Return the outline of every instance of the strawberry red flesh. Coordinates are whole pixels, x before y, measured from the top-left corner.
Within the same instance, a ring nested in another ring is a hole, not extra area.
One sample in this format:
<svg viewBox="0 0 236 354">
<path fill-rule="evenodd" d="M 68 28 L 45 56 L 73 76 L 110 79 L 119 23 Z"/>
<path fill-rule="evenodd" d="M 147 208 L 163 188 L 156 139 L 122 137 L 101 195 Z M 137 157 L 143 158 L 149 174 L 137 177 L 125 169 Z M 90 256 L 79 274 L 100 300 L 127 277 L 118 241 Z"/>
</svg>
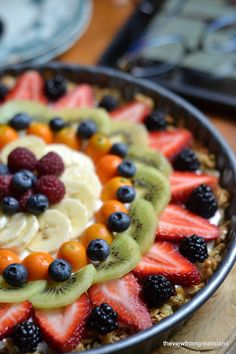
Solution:
<svg viewBox="0 0 236 354">
<path fill-rule="evenodd" d="M 137 330 L 142 330 L 151 327 L 152 323 L 148 311 L 146 307 L 139 297 L 140 291 L 140 287 L 136 279 L 133 274 L 130 273 L 120 279 L 108 281 L 102 284 L 94 285 L 89 291 L 89 295 L 91 300 L 94 305 L 98 306 L 103 303 L 108 303 L 118 314 L 118 318 L 121 322 L 134 328 Z"/>
<path fill-rule="evenodd" d="M 58 100 L 53 106 L 54 109 L 57 110 L 64 108 L 75 108 L 94 107 L 95 105 L 94 94 L 93 89 L 90 85 L 86 84 L 81 84 L 67 93 L 67 94 Z"/>
<path fill-rule="evenodd" d="M 74 303 L 63 308 L 54 309 L 46 310 L 35 310 L 35 321 L 40 328 L 44 339 L 49 345 L 51 347 L 60 352 L 65 352 L 73 350 L 78 344 L 84 333 L 87 318 L 91 310 L 90 302 L 88 296 L 84 294 Z"/>
<path fill-rule="evenodd" d="M 14 87 L 13 88 L 8 94 L 6 98 L 6 101 L 13 100 L 23 100 L 38 101 L 44 104 L 48 102 L 47 101 L 45 94 L 44 96 L 44 80 L 42 76 L 36 71 L 32 70 L 29 70 L 24 73 L 18 78 Z"/>
<path fill-rule="evenodd" d="M 172 202 L 184 202 L 189 196 L 194 189 L 198 187 L 202 184 L 206 184 L 214 189 L 217 185 L 218 181 L 218 178 L 214 176 L 206 174 L 198 174 L 190 172 L 180 172 L 174 171 L 170 177 L 171 193 L 172 198 Z"/>
<path fill-rule="evenodd" d="M 130 121 L 136 123 L 142 123 L 145 119 L 151 112 L 151 107 L 143 102 L 137 102 L 139 101 L 135 102 L 134 102 L 124 105 L 110 113 L 112 119 L 117 120 L 123 120 Z"/>
<path fill-rule="evenodd" d="M 26 320 L 30 317 L 32 310 L 32 304 L 27 301 L 25 301 L 25 302 L 13 304 L 5 304 L 1 303 L 0 306 L 0 339 L 2 339 L 9 335 L 13 332 L 15 326 L 20 323 Z"/>
<path fill-rule="evenodd" d="M 212 224 L 207 220 L 190 212 L 183 207 L 178 205 L 170 204 L 164 211 L 161 216 L 159 222 L 159 226 L 157 230 L 157 240 L 178 241 L 184 237 L 190 236 L 194 234 L 203 237 L 207 241 L 215 239 L 220 236 L 220 229 L 216 226 Z"/>
<path fill-rule="evenodd" d="M 141 261 L 138 265 L 134 270 L 135 274 L 142 279 L 151 274 L 162 275 L 166 277 L 170 280 L 175 284 L 186 286 L 194 285 L 200 283 L 200 275 L 196 267 L 180 254 L 174 245 L 168 242 L 164 241 L 157 241 L 153 246 L 149 252 L 143 257 Z"/>
<path fill-rule="evenodd" d="M 172 130 L 168 131 L 168 130 L 165 131 L 153 132 L 149 134 L 149 145 L 152 149 L 160 151 L 170 160 L 171 160 L 185 148 L 190 146 L 193 138 L 191 132 L 185 129 L 180 128 L 178 129 Z"/>
</svg>

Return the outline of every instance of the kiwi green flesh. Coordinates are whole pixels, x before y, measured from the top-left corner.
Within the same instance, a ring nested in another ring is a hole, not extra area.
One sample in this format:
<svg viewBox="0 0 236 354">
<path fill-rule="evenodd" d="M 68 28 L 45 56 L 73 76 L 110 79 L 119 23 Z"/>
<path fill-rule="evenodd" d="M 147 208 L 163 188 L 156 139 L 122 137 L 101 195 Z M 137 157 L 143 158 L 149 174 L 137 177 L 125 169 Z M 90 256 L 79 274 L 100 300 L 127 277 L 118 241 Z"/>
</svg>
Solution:
<svg viewBox="0 0 236 354">
<path fill-rule="evenodd" d="M 137 164 L 143 164 L 154 168 L 158 170 L 164 174 L 164 175 L 168 176 L 171 174 L 172 170 L 171 164 L 169 162 L 164 156 L 164 155 L 157 151 L 154 151 L 148 148 L 142 146 L 132 145 L 129 149 L 127 158 L 133 161 Z"/>
<path fill-rule="evenodd" d="M 116 236 L 111 246 L 110 254 L 107 259 L 103 262 L 98 265 L 96 275 L 94 279 L 94 283 L 99 283 L 110 280 L 120 278 L 134 269 L 134 268 L 139 262 L 141 257 L 140 250 L 138 245 L 135 241 L 130 235 L 126 233 L 119 234 Z"/>
<path fill-rule="evenodd" d="M 126 121 L 111 121 L 110 128 L 109 136 L 113 143 L 120 142 L 124 143 L 128 145 L 137 144 L 139 144 L 143 146 L 147 146 L 148 142 L 148 134 L 146 129 L 142 124 L 134 123 Z"/>
<path fill-rule="evenodd" d="M 34 118 L 40 121 L 43 120 L 49 120 L 52 114 L 50 108 L 45 105 L 40 104 L 39 102 L 31 101 L 16 100 L 12 100 L 12 101 L 7 102 L 0 107 L 0 111 L 1 123 L 4 124 L 8 122 L 14 115 L 19 113 L 23 113 L 23 112 L 28 114 Z"/>
<path fill-rule="evenodd" d="M 90 264 L 73 274 L 71 276 L 67 281 L 59 283 L 53 282 L 48 282 L 47 286 L 40 292 L 34 296 L 30 300 L 35 308 L 43 309 L 56 308 L 66 306 L 72 303 L 78 298 L 85 292 L 86 292 L 91 285 L 93 281 L 96 271 L 93 265 Z"/>
<path fill-rule="evenodd" d="M 138 166 L 136 173 L 133 179 L 133 183 L 137 193 L 137 197 L 141 197 L 148 201 L 152 204 L 155 211 L 158 216 L 170 201 L 170 187 L 169 180 L 162 173 L 151 167 L 143 166 Z"/>
<path fill-rule="evenodd" d="M 158 221 L 158 219 L 151 203 L 144 199 L 138 197 L 131 205 L 129 211 L 129 215 L 131 219 L 131 224 L 127 232 L 138 244 L 140 248 L 141 253 L 144 254 L 149 251 L 153 244 L 155 239 L 156 232 Z"/>
<path fill-rule="evenodd" d="M 28 283 L 21 287 L 12 287 L 8 285 L 1 278 L 0 285 L 0 303 L 17 303 L 22 302 L 28 300 L 32 297 L 41 292 L 46 288 L 47 284 L 46 280 L 42 280 L 32 281 Z"/>
<path fill-rule="evenodd" d="M 56 111 L 57 115 L 73 123 L 74 122 L 78 122 L 86 120 L 93 120 L 96 124 L 99 132 L 106 134 L 108 134 L 110 129 L 110 118 L 108 114 L 104 109 L 100 108 L 67 108 Z M 54 114 L 55 116 L 55 111 Z"/>
</svg>

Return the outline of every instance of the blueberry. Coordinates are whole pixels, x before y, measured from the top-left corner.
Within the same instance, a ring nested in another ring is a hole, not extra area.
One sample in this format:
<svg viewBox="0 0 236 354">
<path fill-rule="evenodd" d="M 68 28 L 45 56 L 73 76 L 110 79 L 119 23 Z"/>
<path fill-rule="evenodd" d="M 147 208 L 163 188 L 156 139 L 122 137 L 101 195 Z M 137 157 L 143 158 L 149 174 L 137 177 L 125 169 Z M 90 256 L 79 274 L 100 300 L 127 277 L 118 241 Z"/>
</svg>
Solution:
<svg viewBox="0 0 236 354">
<path fill-rule="evenodd" d="M 62 76 L 60 75 L 56 75 L 54 78 L 46 80 L 45 83 L 45 92 L 47 96 L 51 101 L 55 101 L 65 95 L 67 91 L 66 79 Z"/>
<path fill-rule="evenodd" d="M 121 232 L 126 231 L 129 227 L 131 223 L 131 221 L 129 217 L 126 213 L 122 212 L 113 212 L 109 217 L 107 221 L 107 225 L 109 229 L 113 232 Z"/>
<path fill-rule="evenodd" d="M 8 92 L 8 89 L 6 85 L 4 85 L 1 81 L 0 84 L 0 100 L 3 100 L 6 96 Z"/>
<path fill-rule="evenodd" d="M 28 274 L 26 267 L 22 264 L 16 263 L 14 263 L 9 265 L 4 269 L 3 273 L 3 277 L 6 283 L 10 285 L 19 287 L 24 285 L 25 284 L 27 280 Z"/>
<path fill-rule="evenodd" d="M 28 173 L 22 172 L 18 172 L 14 174 L 11 181 L 11 187 L 14 191 L 18 192 L 23 193 L 29 189 L 32 188 L 33 184 L 32 179 L 29 175 Z"/>
<path fill-rule="evenodd" d="M 61 282 L 65 281 L 69 279 L 71 275 L 72 269 L 71 265 L 66 261 L 63 259 L 55 259 L 50 265 L 48 271 L 49 275 L 51 279 L 57 282 Z"/>
<path fill-rule="evenodd" d="M 18 200 L 13 197 L 9 196 L 7 196 L 3 198 L 1 202 L 1 208 L 4 214 L 12 215 L 18 212 L 20 207 Z"/>
<path fill-rule="evenodd" d="M 8 124 L 13 128 L 16 130 L 24 130 L 28 128 L 31 122 L 32 118 L 26 113 L 17 113 L 13 118 L 9 120 Z"/>
<path fill-rule="evenodd" d="M 96 133 L 97 129 L 96 123 L 92 120 L 85 120 L 87 121 L 82 121 L 79 125 L 77 131 L 77 136 L 80 138 L 84 139 L 88 139 L 90 138 Z"/>
<path fill-rule="evenodd" d="M 164 113 L 158 110 L 153 112 L 146 118 L 146 119 L 144 123 L 149 131 L 161 131 L 166 130 L 167 126 L 167 123 L 166 118 Z"/>
<path fill-rule="evenodd" d="M 87 248 L 87 254 L 90 260 L 95 261 L 103 261 L 109 256 L 110 252 L 110 247 L 108 243 L 105 240 L 101 239 L 95 239 L 90 242 Z"/>
<path fill-rule="evenodd" d="M 118 188 L 117 193 L 116 193 L 119 201 L 123 203 L 128 203 L 132 202 L 135 198 L 136 194 L 135 189 L 131 186 L 125 185 Z"/>
<path fill-rule="evenodd" d="M 123 160 L 123 161 L 118 167 L 118 174 L 123 177 L 128 178 L 133 177 L 135 175 L 136 171 L 136 167 L 132 161 L 128 160 Z"/>
<path fill-rule="evenodd" d="M 114 97 L 116 96 L 107 95 L 103 97 L 99 103 L 99 107 L 106 109 L 109 112 L 113 111 L 118 105 L 119 103 L 118 98 Z"/>
<path fill-rule="evenodd" d="M 126 144 L 122 143 L 114 143 L 111 148 L 110 151 L 111 154 L 116 155 L 122 158 L 126 157 L 128 152 L 128 148 Z"/>
<path fill-rule="evenodd" d="M 10 174 L 9 170 L 7 166 L 8 165 L 2 164 L 0 164 L 0 175 L 5 175 Z"/>
<path fill-rule="evenodd" d="M 36 176 L 32 171 L 28 170 L 21 170 L 18 172 L 21 172 L 25 174 L 30 178 L 32 182 L 32 186 L 36 186 L 35 185 L 37 181 L 37 177 Z"/>
<path fill-rule="evenodd" d="M 45 195 L 41 194 L 32 194 L 27 200 L 25 208 L 27 212 L 28 212 L 34 215 L 39 215 L 43 213 L 49 206 L 49 202 L 47 197 Z"/>
<path fill-rule="evenodd" d="M 54 117 L 56 118 L 51 119 L 49 123 L 50 128 L 53 132 L 57 132 L 61 130 L 66 127 L 66 123 L 63 119 L 59 117 Z"/>
</svg>

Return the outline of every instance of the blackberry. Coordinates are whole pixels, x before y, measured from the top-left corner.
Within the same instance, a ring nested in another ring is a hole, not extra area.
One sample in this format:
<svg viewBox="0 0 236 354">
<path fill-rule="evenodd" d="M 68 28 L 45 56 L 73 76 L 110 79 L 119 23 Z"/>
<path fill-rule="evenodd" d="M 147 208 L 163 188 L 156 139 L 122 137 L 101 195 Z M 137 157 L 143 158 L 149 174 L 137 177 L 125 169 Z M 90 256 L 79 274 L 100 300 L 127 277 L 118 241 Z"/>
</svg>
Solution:
<svg viewBox="0 0 236 354">
<path fill-rule="evenodd" d="M 166 302 L 169 298 L 175 294 L 175 289 L 174 284 L 170 281 L 164 276 L 160 275 L 149 275 L 145 280 L 142 289 L 142 296 L 144 301 L 147 305 L 149 307 L 154 307 L 159 306 Z"/>
<path fill-rule="evenodd" d="M 161 131 L 166 130 L 167 126 L 167 123 L 165 115 L 162 111 L 157 110 L 153 112 L 146 118 L 146 119 L 144 123 L 146 127 L 149 131 Z"/>
<path fill-rule="evenodd" d="M 106 109 L 109 113 L 110 112 L 113 110 L 118 106 L 119 102 L 117 98 L 113 96 L 109 95 L 107 95 L 103 97 L 99 103 L 99 107 Z"/>
<path fill-rule="evenodd" d="M 208 186 L 203 184 L 193 190 L 186 202 L 186 206 L 188 210 L 201 216 L 208 219 L 212 217 L 215 213 L 216 212 L 218 207 L 216 199 L 211 187 Z"/>
<path fill-rule="evenodd" d="M 8 88 L 2 83 L 0 81 L 0 101 L 4 99 L 6 96 L 8 92 Z"/>
<path fill-rule="evenodd" d="M 201 262 L 202 263 L 206 258 L 207 260 L 208 254 L 207 245 L 205 241 L 202 237 L 195 235 L 191 235 L 193 236 L 183 238 L 180 243 L 179 249 L 180 253 L 190 261 L 193 263 L 197 262 Z"/>
<path fill-rule="evenodd" d="M 54 78 L 46 80 L 45 83 L 45 92 L 47 96 L 51 101 L 55 101 L 65 95 L 67 91 L 66 81 L 64 77 L 59 75 L 58 75 L 54 77 Z"/>
<path fill-rule="evenodd" d="M 14 330 L 12 337 L 14 345 L 18 347 L 21 353 L 28 353 L 35 352 L 39 343 L 42 341 L 42 338 L 40 330 L 38 326 L 33 322 L 26 321 L 17 325 Z"/>
<path fill-rule="evenodd" d="M 117 312 L 115 312 L 111 306 L 105 303 L 102 303 L 101 305 L 94 308 L 91 313 L 88 319 L 88 326 L 90 330 L 94 330 L 102 334 L 106 334 L 116 329 L 118 326 L 117 319 L 118 321 L 118 316 Z"/>
<path fill-rule="evenodd" d="M 186 148 L 185 148 L 177 155 L 173 162 L 173 166 L 175 170 L 182 171 L 195 171 L 199 169 L 200 167 L 200 163 L 195 153 L 192 149 Z"/>
</svg>

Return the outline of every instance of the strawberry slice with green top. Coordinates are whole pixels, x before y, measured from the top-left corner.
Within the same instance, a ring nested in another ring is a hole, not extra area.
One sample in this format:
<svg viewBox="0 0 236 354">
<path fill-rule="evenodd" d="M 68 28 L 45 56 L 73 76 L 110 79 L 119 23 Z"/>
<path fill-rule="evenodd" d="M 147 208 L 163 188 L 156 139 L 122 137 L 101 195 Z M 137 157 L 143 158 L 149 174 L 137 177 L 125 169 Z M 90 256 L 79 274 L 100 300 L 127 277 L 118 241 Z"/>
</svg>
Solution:
<svg viewBox="0 0 236 354">
<path fill-rule="evenodd" d="M 12 333 L 16 325 L 26 320 L 30 317 L 32 310 L 32 306 L 30 302 L 26 301 L 21 303 L 11 304 L 1 303 L 0 306 L 0 339 L 2 339 L 6 337 Z"/>
<path fill-rule="evenodd" d="M 200 275 L 196 267 L 180 254 L 174 245 L 168 242 L 164 241 L 157 241 L 153 246 L 149 252 L 143 257 L 141 261 L 134 270 L 135 274 L 142 279 L 151 274 L 162 275 L 169 279 L 175 284 L 186 286 L 196 285 L 200 283 Z"/>
<path fill-rule="evenodd" d="M 187 237 L 195 234 L 204 238 L 206 242 L 218 238 L 220 235 L 220 229 L 216 226 L 212 224 L 207 220 L 190 212 L 183 207 L 175 204 L 169 204 L 165 209 L 161 216 L 159 221 L 159 225 L 157 231 L 157 239 L 169 241 L 178 241 L 184 237 Z"/>
<path fill-rule="evenodd" d="M 206 174 L 198 174 L 190 172 L 179 172 L 175 171 L 171 174 L 170 179 L 172 202 L 184 202 L 189 196 L 193 190 L 203 184 L 207 185 L 213 188 L 213 189 L 217 186 L 218 182 L 218 178 L 215 176 L 210 175 Z"/>
<path fill-rule="evenodd" d="M 112 119 L 117 120 L 123 120 L 132 122 L 137 123 L 142 123 L 145 119 L 151 112 L 151 107 L 143 102 L 140 102 L 136 101 L 131 103 L 126 104 L 115 110 L 110 113 Z"/>
<path fill-rule="evenodd" d="M 87 318 L 91 310 L 90 302 L 88 296 L 84 294 L 76 301 L 70 305 L 66 306 L 66 307 L 47 310 L 35 310 L 35 321 L 40 328 L 43 335 L 44 340 L 53 348 L 57 351 L 61 352 L 65 352 L 73 350 L 76 347 L 84 333 Z"/>
<path fill-rule="evenodd" d="M 53 106 L 54 109 L 57 110 L 64 108 L 78 108 L 93 107 L 95 106 L 94 93 L 93 89 L 90 85 L 86 84 L 81 84 L 67 93 L 67 94 L 58 100 Z"/>
<path fill-rule="evenodd" d="M 164 131 L 152 132 L 149 135 L 149 145 L 152 149 L 160 151 L 164 156 L 171 160 L 185 148 L 190 146 L 192 142 L 193 138 L 191 132 L 186 129 L 178 128 L 180 129 L 168 130 Z"/>
<path fill-rule="evenodd" d="M 148 311 L 146 307 L 139 297 L 140 291 L 140 286 L 132 273 L 130 273 L 125 276 L 119 279 L 115 280 L 111 280 L 104 283 L 99 284 L 92 286 L 89 291 L 89 295 L 93 305 L 98 306 L 104 303 L 109 304 L 118 314 L 118 318 L 121 322 L 134 328 L 137 330 L 142 330 L 151 327 L 152 325 L 151 319 Z"/>
<path fill-rule="evenodd" d="M 42 76 L 36 71 L 32 70 L 29 70 L 24 73 L 18 78 L 14 87 L 13 88 L 8 94 L 6 98 L 6 101 L 13 100 L 25 100 L 36 101 L 40 102 L 44 104 L 48 102 L 47 101 L 45 94 L 44 96 L 44 80 Z"/>
</svg>

